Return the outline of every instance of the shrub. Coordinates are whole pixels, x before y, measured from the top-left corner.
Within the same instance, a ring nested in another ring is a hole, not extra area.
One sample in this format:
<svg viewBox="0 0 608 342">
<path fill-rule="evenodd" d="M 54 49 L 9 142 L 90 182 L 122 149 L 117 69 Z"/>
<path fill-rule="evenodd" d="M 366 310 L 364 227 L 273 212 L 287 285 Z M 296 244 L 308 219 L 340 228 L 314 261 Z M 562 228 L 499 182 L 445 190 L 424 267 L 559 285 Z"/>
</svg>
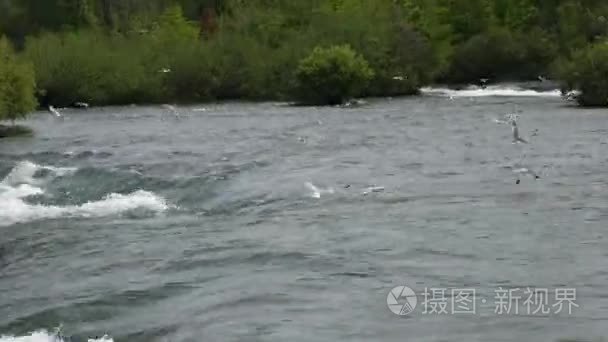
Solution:
<svg viewBox="0 0 608 342">
<path fill-rule="evenodd" d="M 35 66 L 38 88 L 44 101 L 56 105 L 69 105 L 81 101 L 88 102 L 94 105 L 121 104 L 140 101 L 152 101 L 160 88 L 161 75 L 155 66 L 151 66 L 143 60 L 146 50 L 146 45 L 134 40 L 130 40 L 118 35 L 108 35 L 95 31 L 81 31 L 76 33 L 56 34 L 46 34 L 36 38 L 29 39 L 26 44 L 25 54 Z"/>
<path fill-rule="evenodd" d="M 573 58 L 567 62 L 561 63 L 557 72 L 560 78 L 564 83 L 564 90 L 576 90 L 580 91 L 577 99 L 580 105 L 585 106 L 608 106 L 608 41 L 591 45 L 574 53 Z"/>
<path fill-rule="evenodd" d="M 386 51 L 381 58 L 378 58 L 372 65 L 376 73 L 369 88 L 369 95 L 376 96 L 385 96 L 408 95 L 417 93 L 420 87 L 430 83 L 434 75 L 434 71 L 438 69 L 440 63 L 438 57 L 433 48 L 427 39 L 407 25 L 395 26 L 390 34 L 391 39 L 386 43 L 387 47 Z"/>
<path fill-rule="evenodd" d="M 496 79 L 513 77 L 525 55 L 525 52 L 520 43 L 514 39 L 513 35 L 508 31 L 504 29 L 495 29 L 474 36 L 456 49 L 448 77 L 449 81 L 456 82 L 476 82 L 481 78 L 487 78 Z"/>
<path fill-rule="evenodd" d="M 538 28 L 534 28 L 524 33 L 518 33 L 515 37 L 522 45 L 524 56 L 519 68 L 519 73 L 515 73 L 518 78 L 523 79 L 537 80 L 539 75 L 546 76 L 550 71 L 550 65 L 554 62 L 558 55 L 558 46 L 555 37 Z"/>
<path fill-rule="evenodd" d="M 9 120 L 14 121 L 20 119 L 25 118 L 27 114 L 35 109 L 36 105 L 36 100 L 34 95 L 35 83 L 35 79 L 33 69 L 30 64 L 18 60 L 10 44 L 6 38 L 0 37 L 0 120 Z"/>
<path fill-rule="evenodd" d="M 300 101 L 307 104 L 333 105 L 343 103 L 347 100 L 360 95 L 374 75 L 366 60 L 360 56 L 347 45 L 343 45 L 326 48 L 316 47 L 309 56 L 301 60 L 296 71 L 296 79 L 297 83 L 295 96 Z"/>
</svg>

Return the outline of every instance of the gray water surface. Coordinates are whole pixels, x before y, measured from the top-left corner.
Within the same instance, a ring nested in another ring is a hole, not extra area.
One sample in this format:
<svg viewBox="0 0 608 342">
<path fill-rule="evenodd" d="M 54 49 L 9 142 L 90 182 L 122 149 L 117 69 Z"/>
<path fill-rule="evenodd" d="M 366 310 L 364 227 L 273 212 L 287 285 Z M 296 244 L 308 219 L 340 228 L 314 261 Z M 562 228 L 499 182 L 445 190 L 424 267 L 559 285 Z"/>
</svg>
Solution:
<svg viewBox="0 0 608 342">
<path fill-rule="evenodd" d="M 0 336 L 23 336 L 61 326 L 63 334 L 78 342 L 106 334 L 116 341 L 550 341 L 567 338 L 593 339 L 608 336 L 608 110 L 579 110 L 552 96 L 508 97 L 425 97 L 374 100 L 357 108 L 309 108 L 270 103 L 235 103 L 179 107 L 180 120 L 164 113 L 162 107 L 140 106 L 63 111 L 65 120 L 57 120 L 46 113 L 37 113 L 26 123 L 37 131 L 34 137 L 0 141 L 0 178 L 5 180 L 0 196 Z M 416 311 L 401 318 L 386 308 L 389 290 L 403 284 L 422 294 L 425 288 L 476 289 L 476 314 L 424 314 L 419 295 Z M 505 289 L 547 288 L 553 297 L 557 288 L 576 288 L 577 306 L 571 314 L 528 315 L 522 305 L 519 314 L 495 314 L 495 289 Z M 494 124 L 493 119 L 517 109 L 521 110 L 520 133 L 531 140 L 531 145 L 512 145 L 510 126 Z M 543 173 L 539 180 L 523 175 L 518 186 L 512 169 L 524 166 Z M 314 198 L 306 183 L 335 190 Z M 384 186 L 384 192 L 361 194 L 369 186 Z"/>
</svg>

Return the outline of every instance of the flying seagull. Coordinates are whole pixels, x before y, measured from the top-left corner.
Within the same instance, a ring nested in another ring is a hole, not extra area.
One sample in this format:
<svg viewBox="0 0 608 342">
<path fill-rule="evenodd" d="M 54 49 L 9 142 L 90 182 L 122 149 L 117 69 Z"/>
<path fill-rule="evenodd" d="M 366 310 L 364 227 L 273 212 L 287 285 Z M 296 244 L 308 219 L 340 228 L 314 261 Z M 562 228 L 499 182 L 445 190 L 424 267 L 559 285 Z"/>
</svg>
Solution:
<svg viewBox="0 0 608 342">
<path fill-rule="evenodd" d="M 519 136 L 519 132 L 516 120 L 511 120 L 512 131 L 513 135 L 513 143 L 528 143 L 527 141 Z"/>
<path fill-rule="evenodd" d="M 519 118 L 519 114 L 513 113 L 509 114 L 505 114 L 503 117 L 503 119 L 494 119 L 495 122 L 499 124 L 511 124 L 511 122 L 515 121 Z"/>
<path fill-rule="evenodd" d="M 512 171 L 518 175 L 516 182 L 516 184 L 520 184 L 521 181 L 520 176 L 523 175 L 529 175 L 533 177 L 535 178 L 533 179 L 540 179 L 540 177 L 538 174 L 531 170 L 527 168 L 522 168 L 518 169 L 515 169 Z"/>
<path fill-rule="evenodd" d="M 50 113 L 54 115 L 54 116 L 58 118 L 62 118 L 63 117 L 59 111 L 51 105 L 49 105 L 48 109 Z"/>
<path fill-rule="evenodd" d="M 487 82 L 490 80 L 487 78 L 482 78 L 478 81 L 480 81 L 481 88 L 484 89 L 487 87 Z"/>
<path fill-rule="evenodd" d="M 317 187 L 313 184 L 309 182 L 308 181 L 305 185 L 311 192 L 311 196 L 314 198 L 320 198 L 322 194 L 333 194 L 334 192 L 333 188 L 321 189 Z"/>
<path fill-rule="evenodd" d="M 83 109 L 89 108 L 90 105 L 88 103 L 84 102 L 75 102 L 73 105 L 74 107 L 79 108 L 85 108 Z"/>
<path fill-rule="evenodd" d="M 367 195 L 371 193 L 385 192 L 385 188 L 381 186 L 372 186 L 370 187 L 369 187 L 362 192 L 363 195 Z"/>
<path fill-rule="evenodd" d="M 169 112 L 172 113 L 175 117 L 179 119 L 180 117 L 180 115 L 176 108 L 173 105 L 165 104 L 161 106 Z"/>
</svg>

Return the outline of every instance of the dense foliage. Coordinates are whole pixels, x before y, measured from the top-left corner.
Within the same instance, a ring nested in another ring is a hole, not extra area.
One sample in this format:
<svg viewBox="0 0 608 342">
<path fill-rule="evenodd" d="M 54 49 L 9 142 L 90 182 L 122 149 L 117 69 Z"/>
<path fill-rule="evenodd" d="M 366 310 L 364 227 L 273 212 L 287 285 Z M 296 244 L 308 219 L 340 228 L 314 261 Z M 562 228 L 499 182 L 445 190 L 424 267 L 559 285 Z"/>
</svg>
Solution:
<svg viewBox="0 0 608 342">
<path fill-rule="evenodd" d="M 608 36 L 608 1 L 599 0 L 287 0 L 0 0 L 0 32 L 6 34 L 35 67 L 40 103 L 64 105 L 77 101 L 85 101 L 97 104 L 116 104 L 140 102 L 198 101 L 236 98 L 259 99 L 282 99 L 309 96 L 296 91 L 304 89 L 298 81 L 298 63 L 318 46 L 326 47 L 348 45 L 368 63 L 375 74 L 358 93 L 365 96 L 413 94 L 423 85 L 433 82 L 468 83 L 486 77 L 492 81 L 537 79 L 538 75 L 549 76 L 563 75 L 564 80 L 577 87 L 584 84 L 571 75 L 587 73 L 583 55 Z M 586 90 L 594 99 L 597 91 Z M 581 101 L 586 104 L 598 101 Z"/>
<path fill-rule="evenodd" d="M 360 96 L 368 83 L 374 75 L 365 59 L 352 50 L 350 46 L 334 46 L 327 48 L 316 47 L 310 55 L 299 63 L 296 74 L 297 86 L 296 95 L 303 103 L 316 104 L 341 104 L 354 97 Z"/>
<path fill-rule="evenodd" d="M 17 59 L 12 47 L 6 38 L 0 37 L 0 121 L 5 120 L 15 121 L 23 118 L 36 107 L 36 101 L 34 95 L 35 82 L 34 77 L 34 72 L 32 66 L 26 62 Z"/>
<path fill-rule="evenodd" d="M 560 66 L 561 77 L 565 82 L 566 90 L 579 90 L 580 94 L 576 98 L 579 103 L 584 106 L 608 106 L 608 43 L 601 42 L 582 49 L 576 52 L 571 60 L 565 63 Z"/>
</svg>

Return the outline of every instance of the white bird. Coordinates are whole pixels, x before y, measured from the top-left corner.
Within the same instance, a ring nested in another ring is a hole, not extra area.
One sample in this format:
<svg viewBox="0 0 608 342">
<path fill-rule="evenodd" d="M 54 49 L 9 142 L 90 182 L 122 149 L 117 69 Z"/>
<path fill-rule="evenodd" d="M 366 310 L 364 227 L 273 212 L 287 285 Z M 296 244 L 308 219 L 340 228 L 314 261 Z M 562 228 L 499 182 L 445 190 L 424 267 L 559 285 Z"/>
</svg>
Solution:
<svg viewBox="0 0 608 342">
<path fill-rule="evenodd" d="M 171 69 L 167 68 L 163 68 L 158 71 L 161 73 L 170 73 L 171 71 Z"/>
<path fill-rule="evenodd" d="M 533 177 L 535 179 L 540 179 L 540 177 L 538 174 L 531 170 L 527 168 L 518 168 L 520 169 L 515 169 L 512 171 L 518 175 L 516 182 L 516 184 L 520 184 L 521 181 L 520 178 L 521 175 L 529 175 Z"/>
<path fill-rule="evenodd" d="M 55 108 L 51 105 L 49 105 L 48 109 L 50 113 L 54 115 L 55 117 L 62 118 L 62 116 L 60 112 Z"/>
<path fill-rule="evenodd" d="M 500 124 L 508 124 L 509 122 L 510 121 L 498 119 L 494 119 L 494 122 Z"/>
<path fill-rule="evenodd" d="M 323 189 L 321 189 L 317 187 L 313 184 L 309 182 L 305 183 L 305 185 L 312 192 L 311 196 L 314 198 L 320 198 L 322 194 L 333 194 L 334 192 L 333 188 Z"/>
<path fill-rule="evenodd" d="M 89 108 L 89 104 L 85 102 L 75 102 L 73 105 L 74 107 L 79 108 Z"/>
<path fill-rule="evenodd" d="M 520 115 L 513 113 L 509 114 L 505 114 L 503 117 L 503 119 L 494 119 L 494 123 L 495 122 L 499 124 L 510 124 L 514 121 L 518 121 L 516 120 L 520 117 L 518 116 Z"/>
<path fill-rule="evenodd" d="M 487 78 L 482 78 L 478 81 L 480 81 L 481 88 L 484 89 L 487 87 L 487 82 L 490 80 Z"/>
<path fill-rule="evenodd" d="M 367 194 L 373 193 L 384 192 L 385 188 L 381 186 L 371 186 L 364 190 L 362 194 L 365 195 L 369 195 Z"/>
<path fill-rule="evenodd" d="M 397 75 L 393 77 L 393 80 L 402 81 L 406 78 L 408 78 L 400 75 Z"/>
<path fill-rule="evenodd" d="M 519 136 L 519 132 L 516 120 L 512 120 L 511 122 L 513 138 L 513 143 L 528 143 L 527 141 Z"/>
<path fill-rule="evenodd" d="M 171 113 L 177 118 L 179 119 L 180 117 L 180 115 L 176 108 L 174 106 L 167 104 L 163 104 L 162 107 Z"/>
<path fill-rule="evenodd" d="M 573 91 L 565 92 L 562 96 L 568 101 L 576 101 L 580 95 L 580 91 L 575 90 L 571 90 Z"/>
</svg>

